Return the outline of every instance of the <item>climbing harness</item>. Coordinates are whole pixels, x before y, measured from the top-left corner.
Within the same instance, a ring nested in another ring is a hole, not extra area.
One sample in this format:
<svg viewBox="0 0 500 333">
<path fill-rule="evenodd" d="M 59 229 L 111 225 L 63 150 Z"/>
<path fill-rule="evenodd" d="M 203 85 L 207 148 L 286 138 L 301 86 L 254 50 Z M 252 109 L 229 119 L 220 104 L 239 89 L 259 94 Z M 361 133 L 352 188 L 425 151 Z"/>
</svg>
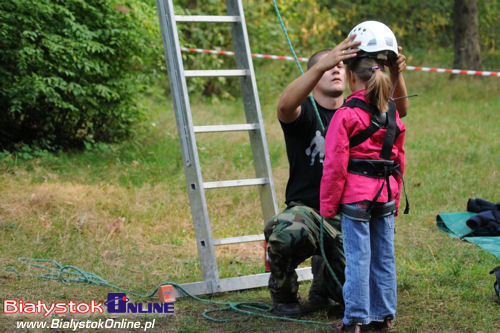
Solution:
<svg viewBox="0 0 500 333">
<path fill-rule="evenodd" d="M 357 98 L 352 98 L 344 103 L 344 106 L 351 107 L 358 107 L 370 113 L 371 117 L 369 126 L 359 133 L 349 139 L 349 148 L 357 146 L 365 141 L 380 129 L 386 129 L 386 131 L 381 151 L 379 155 L 382 160 L 364 159 L 349 159 L 347 172 L 377 179 L 384 179 L 383 183 L 366 209 L 349 207 L 344 205 L 341 206 L 341 211 L 347 215 L 354 218 L 369 217 L 373 216 L 376 217 L 386 216 L 396 211 L 395 201 L 391 199 L 390 176 L 397 174 L 403 182 L 403 187 L 406 200 L 406 206 L 403 214 L 408 214 L 409 210 L 409 204 L 402 175 L 399 170 L 400 165 L 389 159 L 395 141 L 400 134 L 400 130 L 397 126 L 396 121 L 396 107 L 394 103 L 388 102 L 388 111 L 384 113 L 380 113 L 378 109 L 374 105 Z M 381 206 L 377 201 L 385 185 L 387 187 L 388 199 L 388 203 Z M 355 213 L 354 210 L 360 210 Z"/>
</svg>

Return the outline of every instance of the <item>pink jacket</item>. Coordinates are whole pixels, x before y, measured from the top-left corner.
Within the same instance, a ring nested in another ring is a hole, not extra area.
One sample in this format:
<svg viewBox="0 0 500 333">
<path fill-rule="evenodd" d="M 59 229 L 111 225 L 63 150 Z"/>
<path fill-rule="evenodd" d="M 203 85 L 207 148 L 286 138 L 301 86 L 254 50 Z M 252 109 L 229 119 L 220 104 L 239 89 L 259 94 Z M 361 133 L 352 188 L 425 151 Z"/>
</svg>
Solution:
<svg viewBox="0 0 500 333">
<path fill-rule="evenodd" d="M 371 113 L 359 108 L 342 107 L 336 111 L 330 123 L 325 140 L 325 156 L 320 191 L 320 214 L 325 217 L 334 217 L 338 212 L 340 204 L 352 203 L 366 200 L 371 201 L 384 182 L 384 179 L 375 179 L 347 172 L 349 158 L 366 159 L 381 159 L 379 155 L 387 129 L 380 129 L 371 137 L 359 145 L 351 148 L 349 146 L 349 139 L 363 130 L 370 124 Z M 405 127 L 397 114 L 396 122 L 401 132 L 394 143 L 390 159 L 399 164 L 401 173 L 403 176 L 405 164 L 403 144 L 405 135 Z M 401 192 L 402 180 L 399 176 L 390 176 L 391 201 L 396 199 L 396 207 L 399 208 L 399 201 Z M 352 93 L 347 100 L 354 97 L 369 102 L 364 96 L 366 90 L 359 90 Z M 376 202 L 388 202 L 387 188 L 386 184 Z"/>
</svg>

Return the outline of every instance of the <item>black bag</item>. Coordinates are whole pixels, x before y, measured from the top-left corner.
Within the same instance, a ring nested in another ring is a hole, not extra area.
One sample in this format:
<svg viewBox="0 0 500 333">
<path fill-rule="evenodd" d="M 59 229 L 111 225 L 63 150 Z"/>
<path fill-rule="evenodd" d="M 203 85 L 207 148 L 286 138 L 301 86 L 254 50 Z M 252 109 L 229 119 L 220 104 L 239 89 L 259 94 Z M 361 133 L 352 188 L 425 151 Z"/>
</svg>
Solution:
<svg viewBox="0 0 500 333">
<path fill-rule="evenodd" d="M 494 272 L 496 276 L 496 280 L 494 283 L 494 288 L 496 292 L 497 296 L 499 296 L 500 298 L 500 266 L 497 266 L 488 273 L 493 274 Z"/>
</svg>

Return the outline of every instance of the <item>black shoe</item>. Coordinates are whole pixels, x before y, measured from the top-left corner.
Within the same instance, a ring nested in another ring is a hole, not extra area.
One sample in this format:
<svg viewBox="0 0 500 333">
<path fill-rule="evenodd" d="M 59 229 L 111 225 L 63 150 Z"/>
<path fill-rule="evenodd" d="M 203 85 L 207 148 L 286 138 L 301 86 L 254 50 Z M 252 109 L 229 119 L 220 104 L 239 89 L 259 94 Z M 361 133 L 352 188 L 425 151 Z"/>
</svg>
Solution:
<svg viewBox="0 0 500 333">
<path fill-rule="evenodd" d="M 384 320 L 383 322 L 371 322 L 368 327 L 371 329 L 381 332 L 386 332 L 392 329 L 393 329 L 392 316 L 387 316 Z"/>
<path fill-rule="evenodd" d="M 330 299 L 326 296 L 318 293 L 311 287 L 308 298 L 311 305 L 317 307 L 323 307 L 325 308 L 331 305 L 331 303 Z"/>
<path fill-rule="evenodd" d="M 301 308 L 298 302 L 288 303 L 283 303 L 275 302 L 273 305 L 273 309 L 272 311 L 274 315 L 285 317 L 291 317 L 293 318 L 300 317 L 302 313 Z"/>
<path fill-rule="evenodd" d="M 309 296 L 308 297 L 310 305 L 314 307 L 320 308 L 324 308 L 328 307 L 331 303 L 329 299 L 326 295 L 326 292 L 320 289 L 315 279 L 313 279 L 309 292 Z"/>
<path fill-rule="evenodd" d="M 310 313 L 322 310 L 329 309 L 331 304 L 330 299 L 316 292 L 316 289 L 312 286 L 314 286 L 314 281 L 309 292 L 309 294 L 308 301 L 303 304 L 302 305 L 302 311 L 305 315 L 305 313 Z"/>
</svg>

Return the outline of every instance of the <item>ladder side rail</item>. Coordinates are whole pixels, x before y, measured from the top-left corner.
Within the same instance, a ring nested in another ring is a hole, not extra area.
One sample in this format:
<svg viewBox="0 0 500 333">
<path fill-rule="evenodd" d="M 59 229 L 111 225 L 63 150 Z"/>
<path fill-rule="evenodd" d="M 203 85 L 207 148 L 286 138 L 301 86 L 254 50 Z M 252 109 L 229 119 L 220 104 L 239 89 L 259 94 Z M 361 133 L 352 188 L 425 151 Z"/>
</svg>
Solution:
<svg viewBox="0 0 500 333">
<path fill-rule="evenodd" d="M 199 259 L 203 278 L 211 292 L 216 292 L 219 288 L 219 276 L 216 259 L 203 184 L 199 159 L 193 127 L 191 112 L 180 47 L 176 23 L 174 17 L 173 5 L 171 0 L 156 0 L 166 61 L 177 125 L 190 204 L 197 244 Z"/>
<path fill-rule="evenodd" d="M 278 214 L 278 208 L 266 139 L 264 129 L 263 122 L 251 54 L 243 8 L 241 0 L 226 0 L 227 15 L 240 16 L 240 22 L 231 24 L 231 31 L 236 62 L 238 69 L 243 69 L 248 70 L 251 74 L 244 77 L 240 77 L 240 84 L 247 123 L 258 123 L 261 130 L 249 132 L 253 156 L 255 171 L 258 178 L 264 177 L 269 179 L 268 183 L 259 187 L 259 191 L 264 221 L 267 221 L 274 216 Z"/>
<path fill-rule="evenodd" d="M 267 287 L 270 273 L 261 273 L 259 274 L 228 278 L 224 278 L 220 280 L 220 287 L 219 292 L 222 292 L 248 289 L 260 287 Z M 207 286 L 205 282 L 194 282 L 190 283 L 180 284 L 186 291 L 192 295 L 203 295 L 212 293 Z M 295 270 L 298 277 L 299 282 L 313 279 L 311 267 L 305 267 L 303 268 L 298 268 Z M 176 298 L 186 297 L 187 295 L 183 292 L 175 288 Z"/>
</svg>

